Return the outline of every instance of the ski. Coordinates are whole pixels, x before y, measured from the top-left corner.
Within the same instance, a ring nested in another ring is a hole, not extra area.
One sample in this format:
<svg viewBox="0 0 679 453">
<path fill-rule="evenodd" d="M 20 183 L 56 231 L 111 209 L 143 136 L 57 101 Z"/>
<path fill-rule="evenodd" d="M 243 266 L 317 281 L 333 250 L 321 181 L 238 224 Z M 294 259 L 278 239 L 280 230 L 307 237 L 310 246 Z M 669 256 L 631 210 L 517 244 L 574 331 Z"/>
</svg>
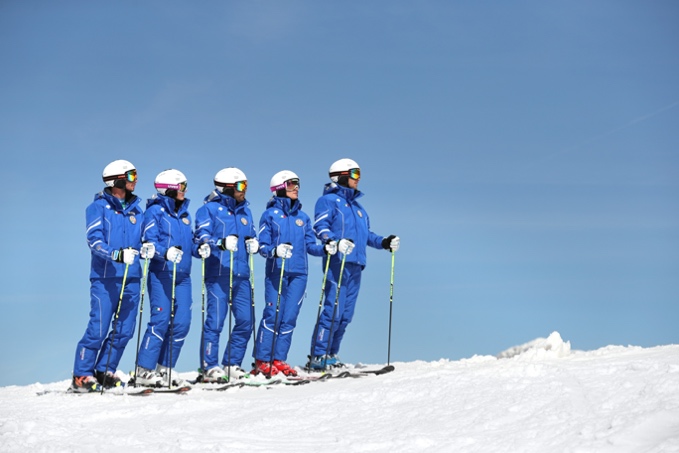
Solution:
<svg viewBox="0 0 679 453">
<path fill-rule="evenodd" d="M 255 381 L 241 380 L 236 382 L 212 386 L 201 386 L 201 390 L 216 391 L 223 391 L 234 388 L 255 387 L 267 387 L 267 388 L 280 385 L 290 385 L 295 386 L 307 384 L 312 381 L 306 379 L 294 380 L 290 380 L 282 378 L 275 378 L 265 381 Z"/>
<path fill-rule="evenodd" d="M 350 371 L 344 371 L 332 376 L 334 379 L 351 378 L 359 378 L 365 376 L 364 374 L 358 373 L 353 373 Z"/>
<path fill-rule="evenodd" d="M 215 384 L 220 385 L 224 385 L 228 383 L 228 381 L 226 377 L 225 377 L 219 381 L 204 381 L 201 372 L 199 368 L 197 377 L 194 379 L 189 379 L 185 381 L 192 385 L 198 384 L 201 385 L 213 385 Z"/>
<path fill-rule="evenodd" d="M 378 369 L 366 369 L 354 368 L 345 370 L 338 373 L 327 372 L 317 377 L 313 374 L 308 376 L 309 379 L 331 379 L 354 378 L 358 378 L 371 375 L 382 375 L 394 371 L 395 367 L 392 365 L 388 365 Z"/>
<path fill-rule="evenodd" d="M 277 383 L 272 381 L 273 382 L 259 383 L 255 384 L 253 383 L 237 382 L 222 384 L 215 386 L 209 386 L 199 387 L 203 390 L 212 391 L 223 391 L 228 390 L 233 388 L 254 387 L 258 387 L 262 386 L 273 385 Z"/>
<path fill-rule="evenodd" d="M 358 373 L 353 373 L 347 370 L 337 373 L 327 372 L 319 375 L 315 374 L 311 374 L 300 376 L 292 379 L 307 380 L 311 382 L 331 380 L 346 378 L 359 378 L 366 375 Z"/>
<path fill-rule="evenodd" d="M 142 385 L 137 386 L 135 383 L 135 377 L 133 376 L 128 380 L 127 384 L 127 388 L 144 389 L 149 389 L 157 393 L 177 393 L 182 394 L 190 391 L 192 387 L 189 385 L 179 385 L 173 384 L 173 387 L 170 388 L 166 387 L 149 387 Z"/>
<path fill-rule="evenodd" d="M 141 389 L 129 390 L 119 394 L 125 395 L 136 396 L 146 396 L 155 393 L 155 390 L 151 388 L 143 388 Z M 114 393 L 117 394 L 119 393 Z"/>
<path fill-rule="evenodd" d="M 123 391 L 116 389 L 105 389 L 103 393 L 107 395 L 126 396 L 124 395 L 133 396 L 146 396 L 154 393 L 154 389 L 150 388 L 145 388 L 137 390 L 123 390 Z M 48 394 L 61 394 L 80 395 L 101 394 L 101 391 L 97 391 L 79 392 L 69 388 L 65 390 L 45 390 L 37 392 L 36 393 L 37 396 L 42 396 Z"/>
<path fill-rule="evenodd" d="M 380 375 L 385 374 L 391 372 L 395 370 L 395 367 L 392 365 L 388 365 L 381 368 L 380 369 L 366 370 L 358 369 L 357 371 L 361 374 L 367 374 Z"/>
<path fill-rule="evenodd" d="M 184 394 L 190 391 L 193 387 L 186 385 L 184 386 L 175 387 L 169 388 L 165 387 L 153 388 L 152 389 L 154 393 L 165 393 Z"/>
<path fill-rule="evenodd" d="M 341 372 L 333 375 L 333 378 L 358 378 L 371 375 L 380 375 L 388 373 L 394 371 L 394 366 L 388 365 L 378 369 L 368 369 L 354 368 L 347 370 Z"/>
<path fill-rule="evenodd" d="M 322 373 L 324 374 L 316 375 L 310 374 L 306 375 L 290 376 L 285 379 L 296 382 L 300 381 L 313 382 L 320 381 L 324 381 L 332 378 L 336 376 L 329 373 Z"/>
<path fill-rule="evenodd" d="M 295 386 L 307 384 L 312 381 L 304 379 L 298 380 L 291 380 L 287 378 L 276 378 L 271 380 L 266 383 L 263 383 L 264 386 L 277 385 L 290 385 Z M 260 384 L 256 386 L 261 386 Z"/>
<path fill-rule="evenodd" d="M 231 388 L 240 388 L 245 386 L 245 384 L 240 382 L 235 382 L 231 383 L 223 384 L 216 383 L 212 383 L 215 385 L 210 385 L 211 383 L 207 383 L 203 384 L 197 383 L 196 387 L 202 390 L 211 391 L 222 391 L 227 390 Z"/>
</svg>

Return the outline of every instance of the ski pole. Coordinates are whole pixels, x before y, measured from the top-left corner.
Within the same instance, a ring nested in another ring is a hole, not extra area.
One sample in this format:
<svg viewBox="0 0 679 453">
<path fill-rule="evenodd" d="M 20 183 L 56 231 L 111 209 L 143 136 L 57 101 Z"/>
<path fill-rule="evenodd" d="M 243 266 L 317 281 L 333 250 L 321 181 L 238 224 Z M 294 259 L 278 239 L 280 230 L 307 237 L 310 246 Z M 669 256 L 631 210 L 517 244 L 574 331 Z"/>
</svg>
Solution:
<svg viewBox="0 0 679 453">
<path fill-rule="evenodd" d="M 204 356 L 204 343 L 205 321 L 205 259 L 203 256 L 202 261 L 202 273 L 201 296 L 201 313 L 202 317 L 201 330 L 201 338 L 200 343 L 201 347 L 200 354 L 200 369 L 204 371 L 203 368 L 205 367 Z"/>
<path fill-rule="evenodd" d="M 135 362 L 135 368 L 134 373 L 135 377 L 134 382 L 134 387 L 138 386 L 137 385 L 137 376 L 136 376 L 138 365 L 139 350 L 140 348 L 141 332 L 143 313 L 143 308 L 145 291 L 147 272 L 148 270 L 149 260 L 150 259 L 146 258 L 142 277 L 141 288 L 141 295 L 139 313 L 139 320 L 137 340 L 137 344 Z"/>
<path fill-rule="evenodd" d="M 393 297 L 394 277 L 394 269 L 395 253 L 392 249 L 391 254 L 391 263 L 390 286 L 390 290 L 389 313 L 389 318 L 388 341 L 388 355 L 387 366 L 391 365 L 390 364 L 390 356 L 391 342 L 392 320 Z"/>
<path fill-rule="evenodd" d="M 308 362 L 307 365 L 307 372 L 311 372 L 311 362 L 313 359 L 319 327 L 320 318 L 324 301 L 325 288 L 329 266 L 331 258 L 331 255 L 327 255 L 326 262 L 323 277 L 321 289 L 321 293 L 317 316 L 313 336 L 312 344 Z"/>
<path fill-rule="evenodd" d="M 281 257 L 281 270 L 279 284 L 275 314 L 274 323 L 272 327 L 273 333 L 270 361 L 269 364 L 269 372 L 266 378 L 271 378 L 271 370 L 273 365 L 274 359 L 274 354 L 276 341 L 276 337 L 278 332 L 277 326 L 279 315 L 280 303 L 282 290 L 284 271 L 285 257 Z"/>
<path fill-rule="evenodd" d="M 230 254 L 229 293 L 229 333 L 227 359 L 227 365 L 228 369 L 227 374 L 227 382 L 230 382 L 231 362 L 231 342 L 232 328 L 233 306 L 232 302 L 233 288 L 233 270 L 234 252 L 230 250 Z"/>
<path fill-rule="evenodd" d="M 168 388 L 172 388 L 172 375 L 171 377 L 173 362 L 172 363 L 173 356 L 174 334 L 174 319 L 175 309 L 176 293 L 175 295 L 176 279 L 177 264 L 176 260 L 173 263 L 172 291 L 171 304 L 170 322 L 169 351 L 169 360 L 168 367 L 169 365 L 168 378 Z"/>
<path fill-rule="evenodd" d="M 124 291 L 126 283 L 127 273 L 128 275 L 129 264 L 126 263 L 123 277 L 119 299 L 116 312 L 114 317 L 113 328 L 112 330 L 107 359 L 107 361 L 104 373 L 104 382 L 106 382 L 107 375 L 111 358 L 113 345 L 117 328 L 117 325 L 119 317 L 119 313 L 121 308 Z M 101 395 L 104 393 L 104 385 L 102 385 Z"/>
<path fill-rule="evenodd" d="M 249 259 L 250 275 L 251 297 L 251 312 L 253 340 L 253 357 L 256 358 L 257 344 L 256 338 L 255 307 L 254 267 L 254 255 L 250 253 Z"/>
<path fill-rule="evenodd" d="M 343 254 L 342 261 L 341 259 L 340 274 L 338 279 L 338 283 L 331 321 L 329 333 L 328 343 L 325 354 L 323 362 L 323 370 L 325 370 L 329 351 L 332 345 L 332 339 L 334 324 L 338 307 L 341 285 L 345 263 L 346 258 L 347 254 Z"/>
</svg>

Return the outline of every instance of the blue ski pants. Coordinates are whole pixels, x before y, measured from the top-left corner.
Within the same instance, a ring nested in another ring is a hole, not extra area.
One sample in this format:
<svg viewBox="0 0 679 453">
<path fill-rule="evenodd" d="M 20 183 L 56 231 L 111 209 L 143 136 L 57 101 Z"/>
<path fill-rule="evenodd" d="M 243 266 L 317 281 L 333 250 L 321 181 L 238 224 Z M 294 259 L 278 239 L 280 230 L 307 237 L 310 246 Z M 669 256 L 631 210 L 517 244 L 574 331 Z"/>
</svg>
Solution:
<svg viewBox="0 0 679 453">
<path fill-rule="evenodd" d="M 171 272 L 162 272 L 156 273 L 151 271 L 148 278 L 148 291 L 150 299 L 150 319 L 139 350 L 138 365 L 148 369 L 155 369 L 157 364 L 167 367 L 175 367 L 186 337 L 190 331 L 192 299 L 192 288 L 190 274 L 181 273 L 176 276 L 175 285 L 174 316 L 172 316 L 172 290 L 173 280 Z M 170 355 L 170 343 L 172 343 L 172 347 Z"/>
<path fill-rule="evenodd" d="M 219 343 L 220 335 L 224 327 L 229 307 L 229 278 L 206 278 L 207 310 L 201 349 L 202 368 L 206 370 L 219 365 Z M 221 362 L 222 366 L 231 365 L 241 366 L 252 331 L 254 322 L 251 310 L 251 290 L 249 278 L 238 278 L 233 276 L 233 297 L 232 306 L 233 326 Z"/>
<path fill-rule="evenodd" d="M 77 346 L 76 351 L 73 372 L 74 376 L 92 376 L 95 370 L 104 372 L 108 361 L 108 371 L 116 370 L 128 341 L 133 337 L 136 321 L 136 311 L 138 306 L 140 294 L 140 279 L 127 277 L 122 299 L 120 297 L 122 282 L 121 278 L 90 279 L 90 309 L 88 325 L 84 334 Z"/>
<path fill-rule="evenodd" d="M 276 310 L 280 280 L 280 275 L 272 275 L 266 274 L 265 281 L 265 299 L 266 303 L 256 339 L 256 347 L 253 354 L 257 360 L 272 361 L 272 345 L 274 349 L 273 360 L 286 361 L 291 346 L 292 336 L 306 291 L 307 281 L 307 274 L 287 273 L 283 276 L 278 314 L 276 314 Z"/>
<path fill-rule="evenodd" d="M 339 296 L 336 297 L 341 264 L 340 259 L 331 259 L 325 287 L 325 296 L 322 312 L 318 323 L 316 336 L 312 338 L 312 348 L 314 356 L 322 356 L 326 354 L 337 354 L 346 329 L 353 317 L 361 283 L 362 266 L 355 263 L 345 263 Z M 337 307 L 334 306 L 337 299 Z"/>
</svg>

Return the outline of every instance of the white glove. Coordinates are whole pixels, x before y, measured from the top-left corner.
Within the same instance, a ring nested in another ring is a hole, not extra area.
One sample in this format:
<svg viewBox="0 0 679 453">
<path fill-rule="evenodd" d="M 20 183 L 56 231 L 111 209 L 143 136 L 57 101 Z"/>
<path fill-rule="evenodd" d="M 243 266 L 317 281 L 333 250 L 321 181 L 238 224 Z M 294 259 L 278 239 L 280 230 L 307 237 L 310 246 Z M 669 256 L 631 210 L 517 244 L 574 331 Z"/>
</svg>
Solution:
<svg viewBox="0 0 679 453">
<path fill-rule="evenodd" d="M 326 243 L 324 247 L 325 251 L 328 255 L 335 255 L 337 252 L 337 242 L 333 240 L 331 240 Z"/>
<path fill-rule="evenodd" d="M 276 247 L 276 256 L 287 259 L 291 257 L 292 256 L 292 252 L 293 246 L 289 244 L 281 244 Z"/>
<path fill-rule="evenodd" d="M 338 251 L 346 255 L 347 255 L 351 254 L 355 246 L 355 244 L 351 241 L 347 239 L 340 239 L 338 247 Z"/>
<path fill-rule="evenodd" d="M 211 253 L 211 251 L 210 247 L 207 243 L 203 243 L 198 249 L 198 253 L 201 258 L 205 259 L 209 257 Z"/>
<path fill-rule="evenodd" d="M 126 264 L 130 265 L 134 263 L 135 257 L 140 254 L 139 253 L 138 251 L 134 249 L 129 248 L 123 250 L 123 262 Z"/>
<path fill-rule="evenodd" d="M 120 249 L 113 252 L 112 256 L 114 261 L 121 262 L 127 265 L 130 265 L 134 263 L 135 256 L 136 256 L 140 253 L 136 250 L 131 248 L 124 249 Z"/>
<path fill-rule="evenodd" d="M 234 235 L 230 235 L 224 238 L 219 241 L 219 246 L 222 250 L 234 252 L 238 251 L 238 236 Z"/>
<path fill-rule="evenodd" d="M 245 241 L 246 249 L 249 254 L 254 254 L 258 253 L 259 249 L 259 244 L 257 239 L 255 238 L 250 238 Z"/>
<path fill-rule="evenodd" d="M 155 246 L 153 243 L 147 242 L 142 244 L 142 247 L 140 253 L 140 258 L 143 259 L 151 259 L 154 257 L 155 253 Z"/>
<path fill-rule="evenodd" d="M 399 236 L 391 235 L 387 237 L 384 237 L 381 243 L 383 249 L 395 252 L 399 249 L 400 245 L 400 240 Z"/>
<path fill-rule="evenodd" d="M 180 263 L 182 258 L 183 252 L 182 250 L 174 246 L 173 246 L 168 249 L 166 253 L 166 257 L 167 261 L 173 262 L 178 264 L 179 263 Z"/>
</svg>

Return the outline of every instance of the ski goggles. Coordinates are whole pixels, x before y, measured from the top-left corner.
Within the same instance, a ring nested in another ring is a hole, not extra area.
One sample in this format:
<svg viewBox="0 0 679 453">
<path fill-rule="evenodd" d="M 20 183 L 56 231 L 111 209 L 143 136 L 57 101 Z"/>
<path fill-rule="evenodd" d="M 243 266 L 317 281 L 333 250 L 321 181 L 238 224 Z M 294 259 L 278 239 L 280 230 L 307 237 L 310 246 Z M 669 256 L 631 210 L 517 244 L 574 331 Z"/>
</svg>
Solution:
<svg viewBox="0 0 679 453">
<path fill-rule="evenodd" d="M 271 186 L 270 188 L 272 192 L 276 192 L 276 191 L 284 189 L 287 191 L 293 191 L 300 188 L 300 181 L 298 178 L 294 178 L 285 181 L 282 183 L 276 186 Z"/>
<path fill-rule="evenodd" d="M 238 181 L 232 184 L 227 184 L 227 188 L 229 186 L 233 187 L 235 191 L 240 192 L 244 192 L 247 188 L 247 181 L 245 180 L 243 181 Z"/>
<path fill-rule="evenodd" d="M 108 176 L 104 178 L 104 181 L 109 181 L 124 180 L 128 182 L 136 182 L 137 180 L 137 174 L 136 169 L 135 169 L 127 171 L 123 174 Z"/>
<path fill-rule="evenodd" d="M 297 178 L 296 178 L 285 181 L 285 189 L 288 191 L 292 191 L 300 188 L 300 180 Z"/>
<path fill-rule="evenodd" d="M 137 172 L 135 169 L 127 171 L 124 175 L 124 179 L 128 182 L 136 182 L 137 180 Z"/>
<path fill-rule="evenodd" d="M 156 189 L 176 190 L 179 192 L 186 192 L 187 188 L 187 182 L 182 182 L 177 184 L 155 183 L 154 185 Z"/>
<path fill-rule="evenodd" d="M 352 179 L 356 180 L 360 180 L 361 172 L 360 168 L 355 168 L 345 171 L 343 171 L 330 173 L 330 176 L 333 177 L 347 176 Z"/>
</svg>

